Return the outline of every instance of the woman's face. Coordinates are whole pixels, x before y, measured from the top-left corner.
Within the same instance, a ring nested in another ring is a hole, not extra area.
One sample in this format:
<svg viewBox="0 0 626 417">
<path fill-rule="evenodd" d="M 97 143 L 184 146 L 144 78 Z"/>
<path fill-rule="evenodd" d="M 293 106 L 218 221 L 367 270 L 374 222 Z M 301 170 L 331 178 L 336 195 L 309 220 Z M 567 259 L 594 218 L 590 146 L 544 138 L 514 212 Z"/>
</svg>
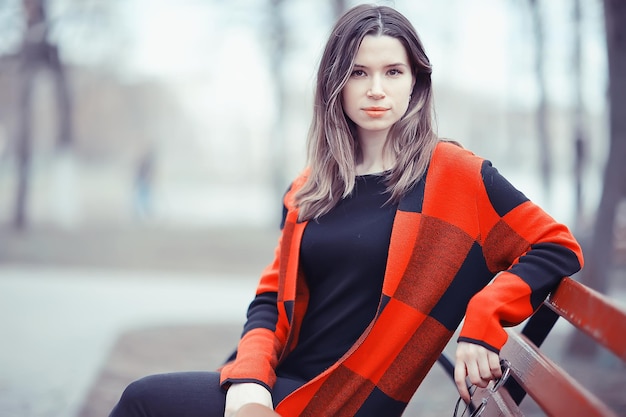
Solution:
<svg viewBox="0 0 626 417">
<path fill-rule="evenodd" d="M 366 35 L 363 40 L 357 53 L 350 77 L 342 91 L 342 100 L 345 113 L 356 124 L 359 138 L 370 135 L 382 136 L 386 137 L 388 131 L 407 111 L 413 86 L 415 81 L 405 48 L 398 39 L 388 36 L 380 36 Z"/>
</svg>

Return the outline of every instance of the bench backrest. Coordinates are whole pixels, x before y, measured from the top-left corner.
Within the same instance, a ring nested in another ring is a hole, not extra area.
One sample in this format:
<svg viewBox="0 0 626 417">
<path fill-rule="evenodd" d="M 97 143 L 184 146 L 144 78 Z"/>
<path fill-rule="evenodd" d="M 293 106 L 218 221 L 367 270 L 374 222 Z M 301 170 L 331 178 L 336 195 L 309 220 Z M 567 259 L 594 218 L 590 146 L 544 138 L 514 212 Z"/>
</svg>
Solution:
<svg viewBox="0 0 626 417">
<path fill-rule="evenodd" d="M 517 406 L 527 393 L 548 416 L 616 416 L 618 415 L 538 349 L 558 317 L 563 317 L 578 329 L 609 350 L 622 360 L 626 362 L 626 311 L 609 298 L 569 278 L 565 278 L 554 293 L 545 302 L 541 309 L 530 319 L 521 333 L 509 330 L 509 338 L 500 353 L 501 358 L 507 360 L 510 370 L 510 380 L 500 389 L 494 392 L 490 387 L 477 390 L 473 396 L 476 407 L 486 398 L 481 416 L 522 415 Z"/>
</svg>

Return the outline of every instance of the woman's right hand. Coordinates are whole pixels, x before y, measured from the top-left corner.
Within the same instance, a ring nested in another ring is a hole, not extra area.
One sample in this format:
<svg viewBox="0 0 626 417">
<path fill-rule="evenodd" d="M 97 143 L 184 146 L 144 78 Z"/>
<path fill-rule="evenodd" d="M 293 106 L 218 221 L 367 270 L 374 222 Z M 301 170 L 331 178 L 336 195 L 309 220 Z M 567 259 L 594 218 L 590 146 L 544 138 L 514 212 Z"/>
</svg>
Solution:
<svg viewBox="0 0 626 417">
<path fill-rule="evenodd" d="M 243 406 L 250 403 L 256 403 L 267 407 L 271 410 L 273 410 L 273 406 L 271 393 L 266 388 L 259 384 L 253 383 L 234 383 L 228 389 L 226 395 L 225 417 L 233 417 L 238 410 Z"/>
</svg>

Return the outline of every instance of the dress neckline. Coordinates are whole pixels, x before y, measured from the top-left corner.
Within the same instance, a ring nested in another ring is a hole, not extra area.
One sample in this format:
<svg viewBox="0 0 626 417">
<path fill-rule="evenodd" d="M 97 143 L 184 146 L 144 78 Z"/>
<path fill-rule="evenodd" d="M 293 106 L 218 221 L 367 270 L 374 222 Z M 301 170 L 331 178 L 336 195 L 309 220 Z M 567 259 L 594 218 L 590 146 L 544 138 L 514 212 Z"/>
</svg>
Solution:
<svg viewBox="0 0 626 417">
<path fill-rule="evenodd" d="M 356 178 L 379 177 L 381 177 L 386 175 L 390 173 L 392 171 L 390 170 L 386 170 L 380 172 L 363 174 L 359 175 L 356 175 Z"/>
</svg>

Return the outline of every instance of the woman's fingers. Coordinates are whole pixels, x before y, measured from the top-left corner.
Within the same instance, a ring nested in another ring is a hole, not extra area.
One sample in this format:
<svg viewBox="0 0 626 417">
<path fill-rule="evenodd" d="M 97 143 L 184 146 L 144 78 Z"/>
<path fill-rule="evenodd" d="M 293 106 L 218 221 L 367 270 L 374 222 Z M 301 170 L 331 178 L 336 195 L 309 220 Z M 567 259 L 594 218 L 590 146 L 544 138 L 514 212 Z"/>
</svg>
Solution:
<svg viewBox="0 0 626 417">
<path fill-rule="evenodd" d="M 466 385 L 466 376 L 472 384 L 482 388 L 486 388 L 490 381 L 498 378 L 502 375 L 499 358 L 498 354 L 487 349 L 479 345 L 460 341 L 457 347 L 455 370 L 454 375 L 457 388 L 462 399 L 468 403 L 470 400 L 470 395 Z"/>
<path fill-rule="evenodd" d="M 471 399 L 465 380 L 467 374 L 466 369 L 465 363 L 460 361 L 459 362 L 458 358 L 455 364 L 454 375 L 455 382 L 460 396 L 467 404 L 470 400 Z"/>
<path fill-rule="evenodd" d="M 500 360 L 499 355 L 491 351 L 487 351 L 488 353 L 488 361 L 492 377 L 492 379 L 496 379 L 501 377 L 502 375 L 502 369 L 500 365 Z"/>
</svg>

